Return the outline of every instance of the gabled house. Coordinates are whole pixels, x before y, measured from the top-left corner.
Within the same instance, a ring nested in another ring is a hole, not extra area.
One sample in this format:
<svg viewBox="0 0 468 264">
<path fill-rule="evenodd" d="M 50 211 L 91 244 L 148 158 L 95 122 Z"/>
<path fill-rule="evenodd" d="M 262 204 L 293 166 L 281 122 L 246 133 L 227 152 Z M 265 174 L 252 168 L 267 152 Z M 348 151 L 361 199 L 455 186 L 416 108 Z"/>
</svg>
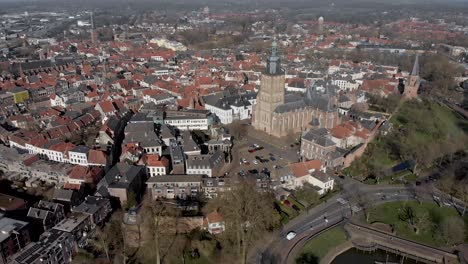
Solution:
<svg viewBox="0 0 468 264">
<path fill-rule="evenodd" d="M 224 153 L 220 150 L 216 150 L 213 154 L 201 155 L 192 155 L 187 157 L 186 164 L 186 173 L 189 174 L 206 175 L 209 177 L 217 176 L 217 174 L 224 164 Z"/>
<path fill-rule="evenodd" d="M 110 117 L 117 114 L 118 112 L 118 110 L 111 101 L 102 101 L 98 103 L 97 103 L 95 107 L 95 108 L 101 115 L 104 121 L 105 121 Z"/>
<path fill-rule="evenodd" d="M 151 177 L 159 176 L 168 174 L 169 173 L 169 169 L 170 161 L 165 157 L 160 157 L 159 155 L 155 154 L 145 154 L 141 160 L 139 165 L 145 165 L 146 169 L 147 175 Z"/>
<path fill-rule="evenodd" d="M 49 230 L 55 225 L 59 222 L 65 219 L 65 214 L 64 207 L 62 204 L 41 200 L 36 206 L 30 207 L 27 216 L 29 218 L 35 223 L 37 228 L 40 228 L 42 232 Z"/>
<path fill-rule="evenodd" d="M 212 212 L 205 216 L 204 226 L 205 228 L 210 234 L 215 235 L 220 234 L 225 231 L 225 223 L 223 218 L 220 213 L 216 212 Z"/>
<path fill-rule="evenodd" d="M 144 123 L 130 123 L 126 126 L 124 131 L 125 135 L 124 144 L 133 143 L 143 148 L 144 152 L 148 154 L 155 154 L 162 155 L 162 143 L 155 131 L 154 123 L 146 122 Z"/>
<path fill-rule="evenodd" d="M 132 192 L 137 195 L 142 194 L 143 182 L 145 178 L 145 174 L 144 167 L 140 166 L 130 165 L 123 163 L 118 163 L 110 169 L 100 181 L 97 187 L 96 195 L 99 196 L 110 198 L 112 197 L 118 199 L 121 205 L 123 205 L 127 202 L 129 193 Z"/>
<path fill-rule="evenodd" d="M 333 189 L 334 181 L 332 177 L 328 174 L 326 169 L 319 160 L 310 160 L 310 161 L 294 163 L 289 165 L 290 170 L 292 175 L 293 176 L 291 180 L 286 182 L 285 186 L 293 189 L 300 188 L 306 183 L 313 185 L 317 190 L 318 194 L 322 195 L 328 191 Z"/>
<path fill-rule="evenodd" d="M 87 196 L 83 202 L 79 205 L 73 208 L 71 212 L 78 212 L 83 214 L 88 215 L 91 220 L 92 225 L 101 225 L 107 217 L 112 211 L 110 200 L 106 198 L 93 196 Z"/>
</svg>

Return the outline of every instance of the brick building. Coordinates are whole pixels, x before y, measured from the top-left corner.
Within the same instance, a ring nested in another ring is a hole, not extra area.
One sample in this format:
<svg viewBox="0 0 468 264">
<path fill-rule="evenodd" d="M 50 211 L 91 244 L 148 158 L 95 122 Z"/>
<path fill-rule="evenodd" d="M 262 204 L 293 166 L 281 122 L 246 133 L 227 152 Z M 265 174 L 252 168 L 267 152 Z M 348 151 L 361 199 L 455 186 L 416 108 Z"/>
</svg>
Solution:
<svg viewBox="0 0 468 264">
<path fill-rule="evenodd" d="M 303 131 L 310 127 L 318 127 L 331 128 L 340 123 L 337 109 L 332 102 L 334 98 L 329 94 L 319 94 L 314 92 L 311 88 L 307 89 L 306 96 L 296 96 L 291 94 L 285 95 L 285 76 L 280 64 L 280 59 L 277 53 L 277 43 L 273 42 L 271 50 L 271 55 L 268 60 L 266 72 L 262 74 L 261 87 L 257 96 L 256 105 L 253 106 L 252 124 L 255 129 L 263 131 L 270 135 L 278 137 L 282 137 L 292 133 Z"/>
</svg>

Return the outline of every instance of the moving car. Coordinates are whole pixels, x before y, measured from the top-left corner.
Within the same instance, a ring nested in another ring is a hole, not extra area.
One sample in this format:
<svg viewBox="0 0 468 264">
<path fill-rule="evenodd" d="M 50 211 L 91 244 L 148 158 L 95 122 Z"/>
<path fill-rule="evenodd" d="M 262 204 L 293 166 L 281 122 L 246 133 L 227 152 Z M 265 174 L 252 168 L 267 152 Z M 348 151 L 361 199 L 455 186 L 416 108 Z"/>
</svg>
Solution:
<svg viewBox="0 0 468 264">
<path fill-rule="evenodd" d="M 294 231 L 290 231 L 286 236 L 287 241 L 288 240 L 291 240 L 296 237 L 296 233 Z"/>
</svg>

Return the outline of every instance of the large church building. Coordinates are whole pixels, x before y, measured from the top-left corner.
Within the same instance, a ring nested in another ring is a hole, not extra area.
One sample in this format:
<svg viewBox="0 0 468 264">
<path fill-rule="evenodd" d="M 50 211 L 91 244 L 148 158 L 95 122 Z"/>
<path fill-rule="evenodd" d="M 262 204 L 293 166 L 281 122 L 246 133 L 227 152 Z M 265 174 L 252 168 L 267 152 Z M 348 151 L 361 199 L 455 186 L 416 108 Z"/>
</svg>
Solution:
<svg viewBox="0 0 468 264">
<path fill-rule="evenodd" d="M 337 109 L 333 102 L 333 98 L 330 93 L 320 94 L 310 87 L 304 95 L 289 94 L 285 95 L 285 76 L 284 72 L 281 68 L 281 63 L 276 42 L 272 43 L 270 58 L 268 58 L 266 70 L 262 75 L 261 80 L 261 86 L 257 97 L 257 101 L 253 108 L 252 124 L 255 129 L 263 131 L 270 135 L 277 137 L 282 137 L 291 133 L 295 133 L 305 131 L 311 128 L 331 128 L 340 123 Z"/>
</svg>

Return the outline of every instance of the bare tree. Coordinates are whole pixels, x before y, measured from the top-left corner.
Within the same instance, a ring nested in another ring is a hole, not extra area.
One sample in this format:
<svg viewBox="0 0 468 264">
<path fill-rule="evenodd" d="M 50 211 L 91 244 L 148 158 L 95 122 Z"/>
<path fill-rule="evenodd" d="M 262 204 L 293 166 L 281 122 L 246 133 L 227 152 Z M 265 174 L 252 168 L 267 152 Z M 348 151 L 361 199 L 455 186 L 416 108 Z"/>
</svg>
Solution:
<svg viewBox="0 0 468 264">
<path fill-rule="evenodd" d="M 372 204 L 368 196 L 357 190 L 355 198 L 357 203 L 362 209 L 365 216 L 366 222 L 368 222 L 370 217 L 370 207 Z"/>
<path fill-rule="evenodd" d="M 98 229 L 96 233 L 95 239 L 90 241 L 91 246 L 95 249 L 102 252 L 106 255 L 106 258 L 108 263 L 112 263 L 110 255 L 110 246 L 112 242 L 109 237 L 108 233 L 100 229 Z"/>
<path fill-rule="evenodd" d="M 108 263 L 114 263 L 117 257 L 122 256 L 125 264 L 125 240 L 124 231 L 125 231 L 122 227 L 122 211 L 118 211 L 114 213 L 111 219 L 104 228 L 98 229 L 94 238 L 94 239 L 90 241 L 91 246 L 96 250 L 105 254 L 107 259 Z"/>
<path fill-rule="evenodd" d="M 454 194 L 455 194 L 456 188 L 457 186 L 455 177 L 452 170 L 447 170 L 441 177 L 440 182 L 439 180 L 438 185 L 441 190 L 442 191 L 450 196 L 451 199 Z"/>
<path fill-rule="evenodd" d="M 208 206 L 209 210 L 217 209 L 224 217 L 226 225 L 226 236 L 228 236 L 228 241 L 232 241 L 237 250 L 236 254 L 239 258 L 239 263 L 245 264 L 249 247 L 253 242 L 266 232 L 272 230 L 274 226 L 279 225 L 279 215 L 275 212 L 273 202 L 273 197 L 268 193 L 257 191 L 255 183 L 244 180 L 240 180 L 230 191 L 224 193 L 216 199 L 212 200 Z"/>
<path fill-rule="evenodd" d="M 246 126 L 239 122 L 233 122 L 233 123 L 229 125 L 229 130 L 230 134 L 234 137 L 235 140 L 243 140 L 247 134 L 247 126 Z"/>
<path fill-rule="evenodd" d="M 174 241 L 175 236 L 177 233 L 176 229 L 177 227 L 177 219 L 176 210 L 163 201 L 156 200 L 152 201 L 151 195 L 147 195 L 144 200 L 143 205 L 143 228 L 147 231 L 150 238 L 149 242 L 153 251 L 151 253 L 155 264 L 160 264 L 163 258 L 163 256 L 169 252 L 170 243 Z"/>
</svg>

